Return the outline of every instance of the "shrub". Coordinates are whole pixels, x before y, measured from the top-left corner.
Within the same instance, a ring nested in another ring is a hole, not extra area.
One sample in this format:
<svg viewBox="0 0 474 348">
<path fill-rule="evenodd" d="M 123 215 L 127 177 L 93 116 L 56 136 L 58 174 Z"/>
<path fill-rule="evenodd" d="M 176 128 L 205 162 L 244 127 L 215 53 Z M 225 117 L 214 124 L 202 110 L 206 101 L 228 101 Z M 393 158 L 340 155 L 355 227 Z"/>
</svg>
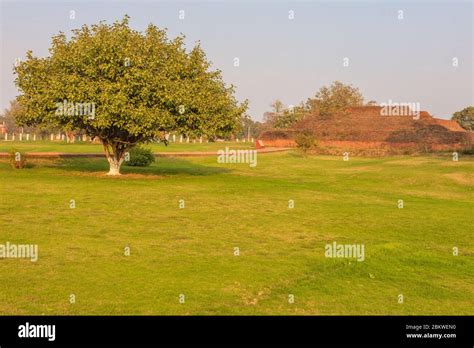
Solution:
<svg viewBox="0 0 474 348">
<path fill-rule="evenodd" d="M 295 139 L 295 143 L 296 141 L 297 148 L 301 149 L 303 152 L 307 152 L 310 149 L 315 145 L 315 139 L 312 133 L 308 131 L 304 131 L 296 136 Z"/>
<path fill-rule="evenodd" d="M 284 130 L 270 130 L 262 132 L 261 136 L 260 136 L 262 140 L 269 140 L 288 139 L 293 139 L 295 135 L 297 132 L 293 130 L 290 130 L 286 129 Z"/>
<path fill-rule="evenodd" d="M 20 169 L 24 168 L 26 164 L 26 154 L 15 149 L 11 149 L 9 153 L 9 156 L 10 164 L 13 168 Z"/>
<path fill-rule="evenodd" d="M 145 148 L 141 146 L 135 146 L 129 151 L 129 155 L 130 157 L 128 161 L 126 159 L 125 163 L 126 165 L 131 166 L 145 167 L 148 166 L 155 161 L 155 157 L 151 149 L 149 148 Z"/>
</svg>

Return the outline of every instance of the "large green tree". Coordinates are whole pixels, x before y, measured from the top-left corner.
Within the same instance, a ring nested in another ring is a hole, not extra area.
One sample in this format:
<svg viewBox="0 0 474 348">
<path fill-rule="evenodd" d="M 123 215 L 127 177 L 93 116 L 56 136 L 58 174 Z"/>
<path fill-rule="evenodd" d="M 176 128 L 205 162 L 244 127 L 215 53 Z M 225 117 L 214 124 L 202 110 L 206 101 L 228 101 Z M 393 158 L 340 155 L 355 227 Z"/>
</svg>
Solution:
<svg viewBox="0 0 474 348">
<path fill-rule="evenodd" d="M 20 92 L 18 101 L 25 109 L 24 115 L 18 121 L 26 125 L 48 124 L 58 126 L 65 130 L 81 130 L 91 137 L 101 139 L 110 167 L 109 175 L 118 175 L 126 152 L 136 144 L 158 139 L 165 140 L 166 135 L 173 132 L 194 136 L 224 136 L 234 131 L 247 107 L 247 101 L 239 105 L 234 96 L 234 86 L 225 86 L 219 70 L 212 70 L 209 62 L 199 44 L 187 52 L 184 46 L 184 37 L 180 36 L 172 40 L 167 38 L 166 31 L 150 24 L 143 33 L 129 27 L 129 17 L 125 16 L 121 21 L 110 24 L 104 22 L 74 30 L 69 40 L 63 32 L 53 37 L 49 57 L 33 57 L 32 51 L 27 52 L 27 59 L 15 67 L 17 85 Z"/>
<path fill-rule="evenodd" d="M 452 120 L 454 120 L 463 128 L 469 131 L 474 131 L 474 108 L 473 106 L 469 106 L 460 111 L 454 113 L 452 117 Z"/>
</svg>

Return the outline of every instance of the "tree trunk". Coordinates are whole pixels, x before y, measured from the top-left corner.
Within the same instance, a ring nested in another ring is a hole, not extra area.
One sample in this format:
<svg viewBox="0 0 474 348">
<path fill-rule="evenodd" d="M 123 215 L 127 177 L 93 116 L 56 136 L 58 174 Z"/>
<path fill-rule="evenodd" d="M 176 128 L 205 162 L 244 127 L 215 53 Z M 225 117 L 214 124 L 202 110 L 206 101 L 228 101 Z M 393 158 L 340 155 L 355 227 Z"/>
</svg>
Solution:
<svg viewBox="0 0 474 348">
<path fill-rule="evenodd" d="M 124 160 L 124 156 L 128 148 L 128 146 L 124 144 L 113 142 L 109 143 L 107 140 L 101 139 L 104 147 L 106 157 L 109 163 L 110 168 L 108 174 L 106 175 L 115 176 L 121 175 L 120 170 L 121 165 Z"/>
<path fill-rule="evenodd" d="M 118 160 L 112 157 L 113 158 L 107 158 L 110 166 L 109 173 L 108 171 L 107 175 L 114 176 L 121 175 L 120 170 L 121 165 L 123 160 Z"/>
</svg>

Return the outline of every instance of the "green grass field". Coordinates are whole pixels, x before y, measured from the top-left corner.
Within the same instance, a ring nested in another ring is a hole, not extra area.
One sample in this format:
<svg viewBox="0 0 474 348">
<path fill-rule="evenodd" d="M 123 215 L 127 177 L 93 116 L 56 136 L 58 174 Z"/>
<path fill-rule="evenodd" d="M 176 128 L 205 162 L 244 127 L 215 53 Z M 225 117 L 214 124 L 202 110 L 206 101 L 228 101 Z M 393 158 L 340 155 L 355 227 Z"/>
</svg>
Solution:
<svg viewBox="0 0 474 348">
<path fill-rule="evenodd" d="M 218 164 L 215 157 L 159 158 L 153 166 L 146 168 L 123 167 L 124 176 L 117 178 L 106 177 L 106 159 L 31 160 L 32 167 L 20 170 L 11 169 L 6 158 L 0 160 L 0 243 L 39 244 L 39 259 L 36 263 L 26 259 L 0 259 L 0 314 L 91 314 L 198 315 L 255 314 L 323 315 L 474 314 L 474 158 L 461 157 L 459 162 L 453 162 L 449 156 L 370 158 L 352 158 L 347 162 L 337 156 L 303 156 L 295 152 L 259 155 L 255 169 L 243 164 Z M 365 244 L 365 261 L 324 257 L 325 245 L 334 242 L 351 244 Z M 69 209 L 70 199 L 75 199 L 76 209 Z M 404 200 L 404 209 L 397 208 L 398 199 Z M 185 209 L 178 208 L 180 198 L 185 201 Z M 288 208 L 289 199 L 296 201 L 293 209 Z M 453 256 L 453 247 L 459 247 L 459 256 Z M 185 303 L 179 303 L 179 294 L 185 294 Z M 398 294 L 404 294 L 404 303 L 398 303 Z M 70 304 L 70 294 L 75 294 L 76 303 Z M 131 252 L 130 257 L 123 254 L 127 245 Z M 294 295 L 294 303 L 288 302 L 289 294 Z M 233 256 L 237 246 L 241 256 Z M 63 145 L 79 150 L 78 145 Z"/>
<path fill-rule="evenodd" d="M 74 143 L 41 141 L 30 142 L 22 141 L 7 141 L 9 142 L 0 141 L 0 152 L 8 152 L 11 148 L 26 152 L 50 152 L 73 153 L 103 153 L 103 146 L 100 144 L 92 144 L 88 142 L 78 142 Z M 216 151 L 222 149 L 226 146 L 232 147 L 234 149 L 241 149 L 254 148 L 253 143 L 245 142 L 212 142 L 210 143 L 169 143 L 167 146 L 162 143 L 152 143 L 144 146 L 151 148 L 153 152 L 180 152 L 203 151 Z"/>
</svg>

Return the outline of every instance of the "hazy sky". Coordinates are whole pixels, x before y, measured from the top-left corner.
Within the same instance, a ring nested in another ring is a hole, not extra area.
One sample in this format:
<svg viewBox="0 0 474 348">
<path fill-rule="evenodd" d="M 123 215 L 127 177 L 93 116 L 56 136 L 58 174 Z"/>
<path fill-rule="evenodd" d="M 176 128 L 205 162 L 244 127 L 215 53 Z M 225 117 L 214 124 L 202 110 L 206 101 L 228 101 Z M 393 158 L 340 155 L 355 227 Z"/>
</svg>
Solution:
<svg viewBox="0 0 474 348">
<path fill-rule="evenodd" d="M 449 118 L 452 113 L 474 103 L 473 1 L 283 1 L 26 1 L 1 1 L 1 89 L 0 109 L 4 109 L 17 94 L 13 81 L 12 66 L 16 57 L 23 58 L 30 48 L 35 55 L 43 56 L 48 54 L 51 36 L 60 31 L 68 33 L 71 29 L 103 20 L 110 22 L 122 18 L 124 14 L 131 15 L 131 26 L 142 31 L 150 22 L 168 29 L 170 38 L 183 32 L 189 49 L 198 39 L 215 67 L 221 69 L 226 83 L 236 85 L 238 100 L 249 99 L 249 113 L 253 119 L 260 120 L 272 101 L 279 97 L 285 104 L 296 104 L 312 95 L 322 86 L 337 80 L 359 87 L 367 100 L 402 102 L 419 102 L 422 108 L 441 118 Z M 234 57 L 239 57 L 240 67 L 234 67 Z M 345 57 L 349 58 L 349 66 L 344 68 L 343 63 Z M 453 67 L 454 56 L 459 60 L 459 67 Z M 179 10 L 184 10 L 185 19 L 179 19 Z M 75 19 L 70 19 L 71 10 L 75 11 Z M 294 11 L 294 19 L 289 19 L 290 11 Z M 399 10 L 403 11 L 403 19 L 399 19 Z"/>
</svg>

